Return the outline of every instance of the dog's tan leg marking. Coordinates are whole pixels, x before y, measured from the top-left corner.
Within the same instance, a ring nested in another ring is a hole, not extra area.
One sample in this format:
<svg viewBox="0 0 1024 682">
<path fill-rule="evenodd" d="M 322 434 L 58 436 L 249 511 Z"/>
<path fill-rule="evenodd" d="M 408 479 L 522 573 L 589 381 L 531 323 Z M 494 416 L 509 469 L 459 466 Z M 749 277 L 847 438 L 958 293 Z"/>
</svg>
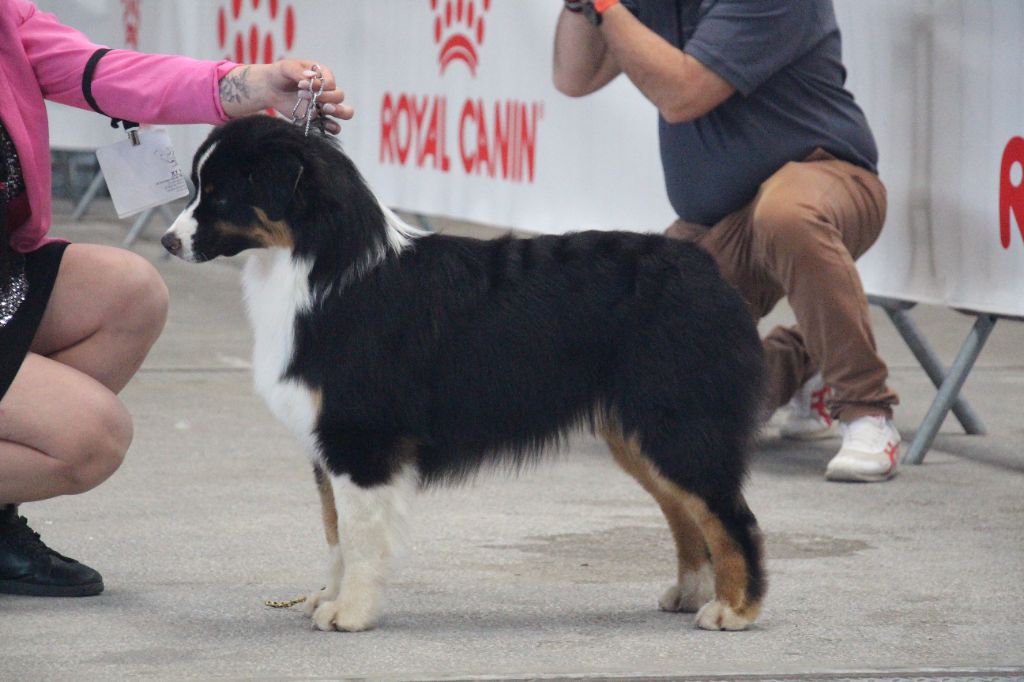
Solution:
<svg viewBox="0 0 1024 682">
<path fill-rule="evenodd" d="M 696 623 L 699 628 L 714 630 L 741 630 L 755 620 L 761 609 L 760 599 L 752 603 L 748 602 L 747 591 L 750 578 L 747 562 L 741 549 L 728 533 L 718 516 L 711 512 L 702 499 L 679 489 L 684 505 L 701 529 L 710 549 L 715 573 L 715 600 L 703 606 L 697 614 Z M 738 504 L 746 504 L 739 498 Z"/>
<path fill-rule="evenodd" d="M 322 517 L 324 525 L 325 535 L 326 540 L 329 546 L 335 547 L 339 544 L 338 525 L 338 516 L 333 494 L 329 480 L 322 474 L 318 476 L 318 488 L 321 504 Z"/>
<path fill-rule="evenodd" d="M 654 497 L 666 518 L 675 542 L 678 562 L 677 583 L 666 590 L 659 600 L 659 607 L 664 611 L 695 612 L 714 597 L 714 575 L 703 535 L 686 509 L 682 498 L 675 492 L 679 490 L 658 473 L 648 458 L 644 456 L 635 440 L 625 438 L 619 430 L 607 426 L 601 432 L 618 464 L 639 482 L 644 489 Z"/>
<path fill-rule="evenodd" d="M 311 617 L 320 603 L 336 599 L 339 591 L 343 572 L 343 562 L 339 547 L 338 516 L 333 492 L 330 481 L 323 469 L 317 466 L 314 470 L 321 506 L 322 517 L 329 554 L 327 574 L 324 586 L 311 592 L 307 597 L 304 606 L 304 612 Z"/>
</svg>

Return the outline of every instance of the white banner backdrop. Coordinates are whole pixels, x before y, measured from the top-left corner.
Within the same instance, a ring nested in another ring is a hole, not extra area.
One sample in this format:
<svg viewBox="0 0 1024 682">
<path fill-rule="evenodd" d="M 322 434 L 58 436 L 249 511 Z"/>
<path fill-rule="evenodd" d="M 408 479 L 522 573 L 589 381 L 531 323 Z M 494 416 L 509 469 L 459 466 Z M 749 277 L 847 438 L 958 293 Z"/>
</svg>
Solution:
<svg viewBox="0 0 1024 682">
<path fill-rule="evenodd" d="M 140 0 L 139 50 L 170 51 L 202 58 L 229 57 L 251 63 L 285 55 L 321 59 L 331 66 L 358 115 L 344 126 L 341 140 L 381 199 L 398 208 L 544 232 L 589 228 L 663 230 L 674 218 L 664 190 L 657 145 L 656 110 L 625 79 L 586 100 L 572 100 L 556 92 L 550 79 L 554 25 L 561 6 L 555 1 L 464 0 L 377 0 L 229 0 L 202 2 Z M 38 3 L 92 36 L 95 24 L 121 26 L 122 0 L 52 0 Z M 66 107 L 50 107 L 54 145 L 75 148 L 116 133 L 93 121 L 87 134 L 75 135 L 82 126 L 79 115 L 68 125 Z M 203 125 L 171 130 L 179 156 L 187 160 L 209 129 Z M 69 11 L 78 4 L 104 5 L 112 15 L 103 20 L 97 12 Z"/>
<path fill-rule="evenodd" d="M 557 93 L 550 82 L 554 24 L 561 5 L 555 0 L 279 0 L 45 0 L 37 3 L 101 42 L 120 47 L 135 34 L 139 50 L 258 62 L 286 55 L 322 59 L 333 68 L 358 116 L 344 126 L 342 141 L 382 200 L 398 208 L 544 232 L 590 228 L 662 230 L 673 217 L 665 195 L 657 146 L 656 111 L 624 77 L 587 99 L 573 100 Z M 880 172 L 889 189 L 889 218 L 879 242 L 859 263 L 868 292 L 904 299 L 1024 317 L 1024 232 L 1017 221 L 1024 216 L 1024 143 L 1010 144 L 1024 133 L 1024 54 L 1018 49 L 1024 30 L 1024 4 L 1016 0 L 988 0 L 966 3 L 955 0 L 836 0 L 851 88 L 868 114 L 881 151 Z M 65 107 L 52 107 L 51 122 L 55 147 L 86 148 L 118 136 L 95 117 L 68 123 Z M 172 130 L 179 155 L 186 161 L 209 128 L 191 125 Z"/>
<path fill-rule="evenodd" d="M 945 304 L 956 308 L 1024 317 L 1024 183 L 1021 179 L 1024 157 L 1024 53 L 1024 4 L 1017 0 L 990 0 L 966 3 L 955 0 L 913 0 L 905 3 L 882 0 L 841 0 L 836 3 L 849 73 L 848 85 L 867 112 L 880 148 L 880 175 L 888 187 L 889 210 L 886 225 L 877 244 L 857 264 L 870 293 L 915 301 Z"/>
</svg>

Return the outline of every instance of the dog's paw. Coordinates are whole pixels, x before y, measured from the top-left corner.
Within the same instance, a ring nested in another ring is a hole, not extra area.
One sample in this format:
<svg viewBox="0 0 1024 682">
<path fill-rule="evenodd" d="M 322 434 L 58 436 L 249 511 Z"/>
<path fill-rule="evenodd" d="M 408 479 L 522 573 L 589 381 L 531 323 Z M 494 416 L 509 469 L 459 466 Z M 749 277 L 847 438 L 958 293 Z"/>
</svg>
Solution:
<svg viewBox="0 0 1024 682">
<path fill-rule="evenodd" d="M 714 575 L 710 564 L 705 564 L 698 570 L 684 575 L 680 583 L 672 586 L 666 590 L 659 600 L 659 607 L 662 611 L 692 613 L 697 612 L 701 606 L 713 599 L 715 595 L 714 584 Z"/>
<path fill-rule="evenodd" d="M 716 599 L 704 605 L 698 612 L 696 618 L 697 627 L 708 630 L 726 630 L 735 631 L 745 629 L 753 619 L 739 615 L 732 607 Z"/>
<path fill-rule="evenodd" d="M 678 584 L 668 588 L 659 599 L 659 607 L 662 611 L 688 613 L 695 613 L 705 604 L 715 597 L 713 584 L 710 589 L 699 588 L 695 589 Z"/>
<path fill-rule="evenodd" d="M 352 600 L 338 599 L 331 601 L 324 601 L 317 606 L 312 616 L 313 623 L 315 628 L 322 631 L 330 631 L 335 630 L 349 632 L 356 632 L 372 629 L 376 625 L 378 617 L 378 610 L 370 599 L 358 599 Z"/>
<path fill-rule="evenodd" d="M 337 595 L 337 591 L 330 591 L 325 587 L 314 591 L 307 595 L 303 604 L 303 611 L 307 616 L 312 617 L 319 605 L 325 602 L 335 599 Z"/>
</svg>

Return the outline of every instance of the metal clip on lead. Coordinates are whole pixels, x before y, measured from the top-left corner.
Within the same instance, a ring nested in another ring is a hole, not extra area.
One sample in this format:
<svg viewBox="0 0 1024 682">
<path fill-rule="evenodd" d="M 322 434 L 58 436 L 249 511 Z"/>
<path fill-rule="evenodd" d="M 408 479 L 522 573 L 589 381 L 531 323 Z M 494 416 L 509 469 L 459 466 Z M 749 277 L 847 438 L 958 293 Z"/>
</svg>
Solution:
<svg viewBox="0 0 1024 682">
<path fill-rule="evenodd" d="M 322 135 L 326 134 L 321 107 L 317 100 L 324 90 L 325 86 L 325 80 L 318 65 L 314 64 L 311 68 L 315 75 L 310 78 L 310 98 L 303 112 L 299 114 L 299 109 L 304 99 L 300 92 L 292 112 L 292 123 L 298 125 L 304 118 L 304 135 L 308 136 L 309 129 L 315 113 L 318 127 Z M 319 83 L 317 88 L 317 80 Z"/>
</svg>

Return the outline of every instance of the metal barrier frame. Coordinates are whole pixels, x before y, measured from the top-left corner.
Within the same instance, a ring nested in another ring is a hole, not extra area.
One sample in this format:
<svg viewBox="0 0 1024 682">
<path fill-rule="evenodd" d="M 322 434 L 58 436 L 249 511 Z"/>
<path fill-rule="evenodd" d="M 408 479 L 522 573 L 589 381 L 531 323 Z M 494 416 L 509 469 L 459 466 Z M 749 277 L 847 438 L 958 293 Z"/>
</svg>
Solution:
<svg viewBox="0 0 1024 682">
<path fill-rule="evenodd" d="M 879 296 L 868 296 L 869 302 L 884 309 L 897 330 L 936 388 L 937 392 L 910 445 L 901 457 L 901 464 L 917 465 L 922 463 L 948 413 L 952 411 L 967 434 L 986 434 L 986 428 L 966 399 L 960 396 L 960 391 L 991 333 L 999 316 L 986 313 L 965 312 L 975 317 L 975 321 L 950 368 L 946 371 L 937 355 L 917 328 L 908 312 L 916 303 Z"/>
</svg>

